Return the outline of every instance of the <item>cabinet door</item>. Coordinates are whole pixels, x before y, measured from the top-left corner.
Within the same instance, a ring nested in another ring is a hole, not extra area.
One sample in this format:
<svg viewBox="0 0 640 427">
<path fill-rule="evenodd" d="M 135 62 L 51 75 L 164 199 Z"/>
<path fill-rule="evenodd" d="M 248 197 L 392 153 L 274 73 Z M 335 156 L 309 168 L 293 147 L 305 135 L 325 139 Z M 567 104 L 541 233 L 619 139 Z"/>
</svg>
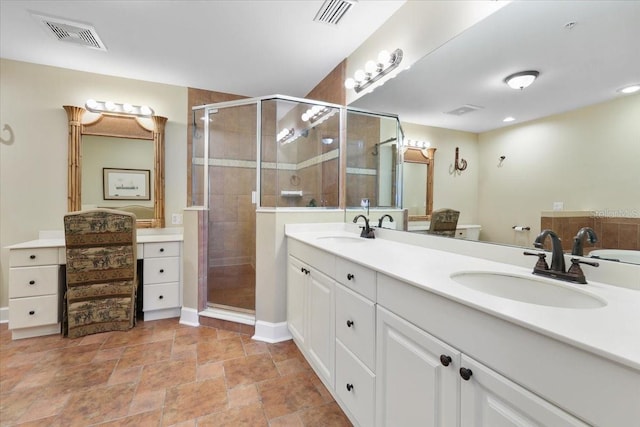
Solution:
<svg viewBox="0 0 640 427">
<path fill-rule="evenodd" d="M 294 338 L 302 345 L 305 341 L 305 324 L 306 302 L 306 287 L 308 266 L 295 258 L 289 255 L 287 278 L 287 322 L 289 330 Z"/>
<path fill-rule="evenodd" d="M 459 383 L 460 353 L 451 347 L 378 305 L 377 314 L 377 349 L 376 372 L 376 426 L 401 426 L 405 427 L 418 426 L 422 427 L 435 426 L 449 427 L 458 425 Z"/>
<path fill-rule="evenodd" d="M 463 354 L 461 365 L 464 369 L 471 369 L 471 375 L 469 380 L 461 381 L 461 426 L 509 427 L 546 426 L 587 426 L 587 425 L 555 406 L 544 400 L 490 369 Z"/>
<path fill-rule="evenodd" d="M 319 374 L 333 387 L 335 344 L 335 283 L 329 277 L 310 267 L 311 272 L 308 276 L 308 324 L 306 342 L 310 356 Z"/>
</svg>

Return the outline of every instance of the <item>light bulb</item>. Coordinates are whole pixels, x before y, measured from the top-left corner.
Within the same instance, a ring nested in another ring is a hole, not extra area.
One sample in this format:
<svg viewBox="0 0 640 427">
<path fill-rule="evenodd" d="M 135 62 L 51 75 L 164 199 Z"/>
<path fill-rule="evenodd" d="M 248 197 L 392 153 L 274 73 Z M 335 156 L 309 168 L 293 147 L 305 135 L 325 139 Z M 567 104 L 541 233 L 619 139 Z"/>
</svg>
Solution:
<svg viewBox="0 0 640 427">
<path fill-rule="evenodd" d="M 377 72 L 378 67 L 376 63 L 374 61 L 370 60 L 366 62 L 365 67 L 365 71 L 368 73 L 372 74 Z"/>
<path fill-rule="evenodd" d="M 123 110 L 128 113 L 131 113 L 133 110 L 133 106 L 130 104 L 125 103 L 124 105 L 123 103 Z"/>
<path fill-rule="evenodd" d="M 144 105 L 140 107 L 140 112 L 144 115 L 151 115 L 153 114 L 153 110 L 149 107 L 145 105 Z"/>
<path fill-rule="evenodd" d="M 391 55 L 387 50 L 383 50 L 379 52 L 378 57 L 378 61 L 384 66 L 390 63 L 391 59 Z"/>
<path fill-rule="evenodd" d="M 309 121 L 309 114 L 306 112 L 302 114 L 301 119 L 306 122 L 307 121 Z"/>
<path fill-rule="evenodd" d="M 105 108 L 110 111 L 114 111 L 116 108 L 116 104 L 114 102 L 110 101 L 106 101 L 105 104 Z"/>
<path fill-rule="evenodd" d="M 362 70 L 358 69 L 354 74 L 354 77 L 355 81 L 359 82 L 363 82 L 366 78 L 366 73 Z"/>
<path fill-rule="evenodd" d="M 98 103 L 96 100 L 92 99 L 88 99 L 85 105 L 90 109 L 95 109 L 98 107 Z"/>
<path fill-rule="evenodd" d="M 355 87 L 356 83 L 354 79 L 352 78 L 347 78 L 345 81 L 345 88 L 349 89 L 353 89 Z"/>
</svg>

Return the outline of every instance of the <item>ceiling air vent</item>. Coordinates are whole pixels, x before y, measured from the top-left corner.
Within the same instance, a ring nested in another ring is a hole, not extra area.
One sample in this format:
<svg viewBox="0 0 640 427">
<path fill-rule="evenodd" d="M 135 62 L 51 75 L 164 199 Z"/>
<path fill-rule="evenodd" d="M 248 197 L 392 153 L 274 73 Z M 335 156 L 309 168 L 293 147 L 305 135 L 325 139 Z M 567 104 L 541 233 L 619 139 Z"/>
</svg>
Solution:
<svg viewBox="0 0 640 427">
<path fill-rule="evenodd" d="M 333 25 L 337 25 L 352 5 L 359 0 L 325 0 L 325 1 L 314 18 L 314 21 Z"/>
<path fill-rule="evenodd" d="M 462 106 L 448 112 L 444 113 L 447 114 L 459 116 L 478 110 L 483 108 L 484 107 L 468 104 L 466 104 Z"/>
<path fill-rule="evenodd" d="M 60 41 L 99 50 L 106 51 L 106 46 L 102 42 L 92 26 L 85 24 L 48 16 L 33 14 L 34 18 L 41 22 L 44 26 L 47 32 Z"/>
</svg>

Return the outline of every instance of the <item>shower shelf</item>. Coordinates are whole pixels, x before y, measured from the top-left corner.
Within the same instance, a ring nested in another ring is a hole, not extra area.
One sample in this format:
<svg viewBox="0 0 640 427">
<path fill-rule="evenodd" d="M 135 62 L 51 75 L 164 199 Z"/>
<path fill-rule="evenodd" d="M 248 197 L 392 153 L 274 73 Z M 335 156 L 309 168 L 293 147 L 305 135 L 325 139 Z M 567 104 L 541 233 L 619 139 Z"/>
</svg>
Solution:
<svg viewBox="0 0 640 427">
<path fill-rule="evenodd" d="M 301 190 L 281 190 L 281 197 L 302 197 L 303 195 L 303 191 Z"/>
</svg>

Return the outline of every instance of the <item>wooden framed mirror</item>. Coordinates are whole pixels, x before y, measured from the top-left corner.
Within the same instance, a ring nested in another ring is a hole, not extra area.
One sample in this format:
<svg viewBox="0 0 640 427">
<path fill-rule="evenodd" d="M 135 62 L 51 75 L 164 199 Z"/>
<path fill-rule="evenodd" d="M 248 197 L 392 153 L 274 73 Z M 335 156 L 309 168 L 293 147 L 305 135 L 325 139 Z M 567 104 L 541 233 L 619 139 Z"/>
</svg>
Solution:
<svg viewBox="0 0 640 427">
<path fill-rule="evenodd" d="M 404 170 L 403 173 L 403 208 L 409 209 L 407 221 L 429 221 L 433 207 L 434 168 L 436 148 L 421 149 L 416 147 L 405 147 L 403 153 Z M 412 207 L 407 207 L 408 197 L 415 199 Z M 412 170 L 410 165 L 416 165 L 415 170 Z"/>
<path fill-rule="evenodd" d="M 150 183 L 149 199 L 146 206 L 139 205 L 136 200 L 123 200 L 121 205 L 116 206 L 105 202 L 105 206 L 95 203 L 96 207 L 104 207 L 134 212 L 148 209 L 150 215 L 141 215 L 137 220 L 137 228 L 162 228 L 165 224 L 164 191 L 165 193 L 164 178 L 165 174 L 164 167 L 164 134 L 167 118 L 159 116 L 151 116 L 149 125 L 145 126 L 142 121 L 132 116 L 101 114 L 94 120 L 88 123 L 82 123 L 82 118 L 86 111 L 83 107 L 63 106 L 68 116 L 69 131 L 68 148 L 68 212 L 83 210 L 82 190 L 83 152 L 83 138 L 93 136 L 111 138 L 116 138 L 125 144 L 129 141 L 148 141 L 152 144 L 153 158 L 152 165 L 149 171 L 151 176 Z M 103 178 L 103 170 L 91 171 L 94 175 L 99 173 Z M 119 164 L 108 167 L 120 168 Z M 104 188 L 106 192 L 106 185 L 102 183 Z"/>
</svg>

